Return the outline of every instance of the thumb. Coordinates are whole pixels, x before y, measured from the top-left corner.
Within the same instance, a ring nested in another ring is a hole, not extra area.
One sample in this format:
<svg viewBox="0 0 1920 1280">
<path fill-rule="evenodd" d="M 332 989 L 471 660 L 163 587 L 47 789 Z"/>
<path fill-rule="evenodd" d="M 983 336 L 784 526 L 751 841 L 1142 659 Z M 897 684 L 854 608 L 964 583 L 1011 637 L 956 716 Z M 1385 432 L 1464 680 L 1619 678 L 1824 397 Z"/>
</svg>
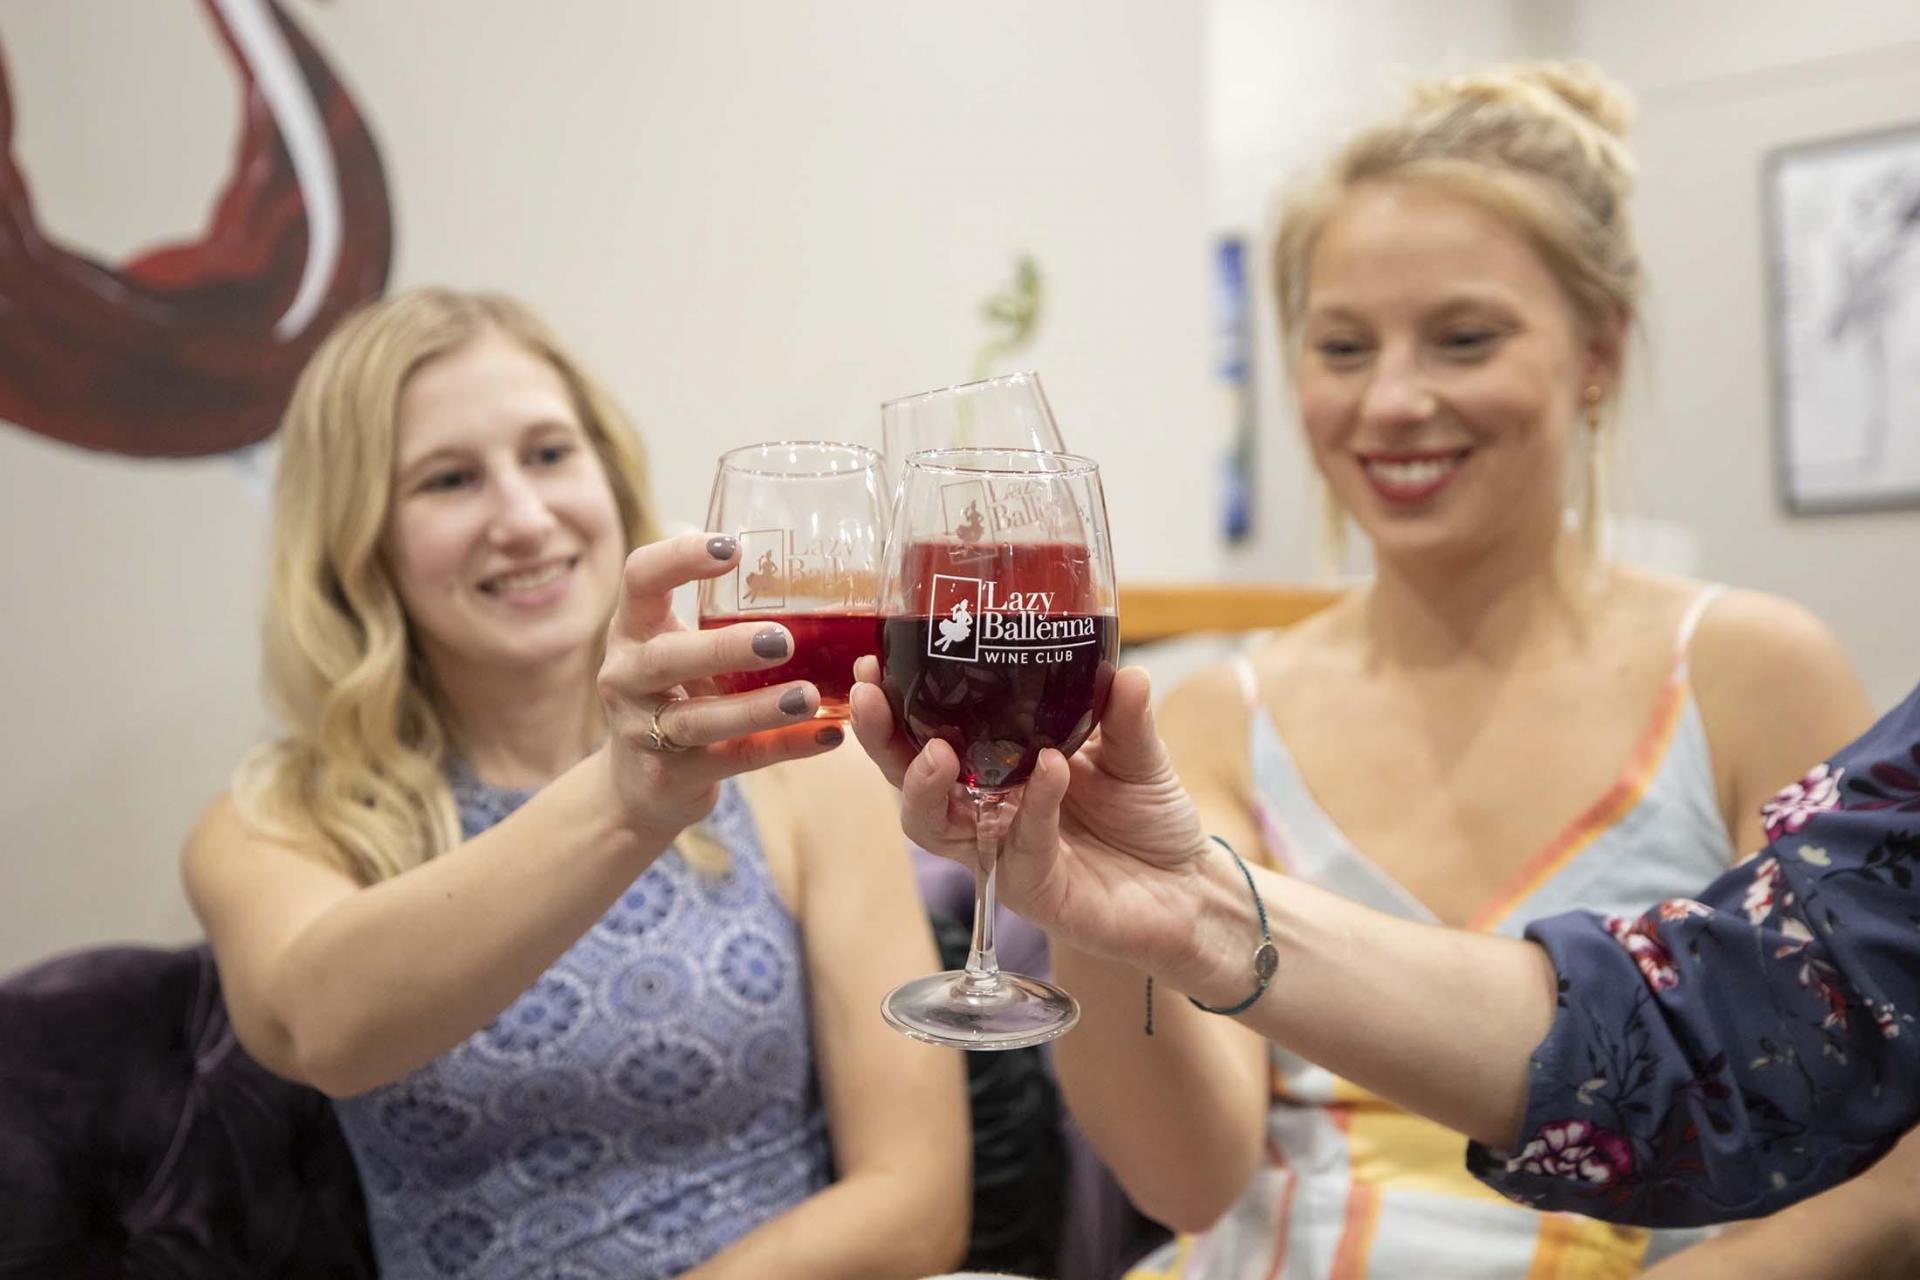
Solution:
<svg viewBox="0 0 1920 1280">
<path fill-rule="evenodd" d="M 1138 667 L 1128 667 L 1118 672 L 1112 680 L 1107 705 L 1099 727 L 1099 762 L 1102 771 L 1124 782 L 1141 782 L 1159 777 L 1169 766 L 1167 753 L 1157 734 L 1151 707 L 1151 685 L 1146 671 Z"/>
<path fill-rule="evenodd" d="M 1065 759 L 1057 749 L 1047 748 L 1040 752 L 1035 768 L 1023 792 L 1021 802 L 1008 832 L 1002 854 L 1015 851 L 1021 858 L 1050 860 L 1058 842 L 1062 801 L 1068 789 L 1070 772 Z"/>
</svg>

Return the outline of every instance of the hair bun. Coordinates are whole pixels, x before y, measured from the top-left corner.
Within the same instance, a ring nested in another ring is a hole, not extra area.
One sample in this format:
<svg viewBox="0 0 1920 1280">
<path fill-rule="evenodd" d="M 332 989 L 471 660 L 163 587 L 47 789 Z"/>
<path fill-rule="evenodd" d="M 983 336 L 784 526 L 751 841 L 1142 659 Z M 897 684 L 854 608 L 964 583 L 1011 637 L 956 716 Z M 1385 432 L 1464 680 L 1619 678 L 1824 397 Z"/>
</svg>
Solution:
<svg viewBox="0 0 1920 1280">
<path fill-rule="evenodd" d="M 1441 108 L 1472 102 L 1511 106 L 1526 105 L 1546 111 L 1569 111 L 1617 138 L 1625 138 L 1633 119 L 1633 101 L 1626 91 L 1590 63 L 1576 60 L 1543 60 L 1438 80 L 1415 88 L 1414 98 L 1418 107 Z"/>
<path fill-rule="evenodd" d="M 1548 89 L 1574 110 L 1617 137 L 1624 137 L 1632 126 L 1635 105 L 1626 91 L 1591 64 L 1580 61 L 1542 61 L 1515 69 L 1519 78 L 1531 80 Z"/>
</svg>

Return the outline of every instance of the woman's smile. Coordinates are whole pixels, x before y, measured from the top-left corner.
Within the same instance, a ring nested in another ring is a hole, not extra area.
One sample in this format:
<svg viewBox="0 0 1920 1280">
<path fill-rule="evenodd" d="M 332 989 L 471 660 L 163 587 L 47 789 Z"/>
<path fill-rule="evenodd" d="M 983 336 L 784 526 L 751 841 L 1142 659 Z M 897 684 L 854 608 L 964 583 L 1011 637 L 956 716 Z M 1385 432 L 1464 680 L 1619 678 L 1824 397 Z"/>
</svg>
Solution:
<svg viewBox="0 0 1920 1280">
<path fill-rule="evenodd" d="M 1390 502 L 1407 503 L 1423 501 L 1438 493 L 1452 481 L 1472 452 L 1471 447 L 1451 450 L 1378 452 L 1355 454 L 1362 471 L 1375 493 Z"/>
</svg>

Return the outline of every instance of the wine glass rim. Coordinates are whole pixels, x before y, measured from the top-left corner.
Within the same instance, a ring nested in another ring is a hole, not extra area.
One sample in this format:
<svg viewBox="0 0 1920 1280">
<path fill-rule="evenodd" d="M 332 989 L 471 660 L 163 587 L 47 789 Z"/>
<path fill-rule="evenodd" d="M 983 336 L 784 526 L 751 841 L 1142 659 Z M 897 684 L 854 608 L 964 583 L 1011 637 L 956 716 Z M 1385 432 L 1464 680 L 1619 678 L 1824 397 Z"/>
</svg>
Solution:
<svg viewBox="0 0 1920 1280">
<path fill-rule="evenodd" d="M 776 478 L 799 479 L 855 475 L 868 470 L 879 471 L 882 456 L 873 448 L 850 442 L 821 440 L 785 440 L 762 442 L 726 450 L 719 455 L 718 466 L 722 470 L 741 474 Z M 749 455 L 764 455 L 781 450 L 837 451 L 851 457 L 855 465 L 848 467 L 822 466 L 810 469 L 787 467 L 757 466 L 748 461 Z"/>
<path fill-rule="evenodd" d="M 1042 476 L 1082 476 L 1098 473 L 1098 462 L 1084 455 L 1048 450 L 990 447 L 962 447 L 913 451 L 905 460 L 905 468 L 952 474 L 984 474 L 1031 477 Z M 990 457 L 1047 460 L 1049 465 L 1026 468 L 982 464 L 968 465 L 968 458 L 979 458 L 984 455 Z"/>
<path fill-rule="evenodd" d="M 999 384 L 1011 384 L 1029 381 L 1038 382 L 1039 374 L 1033 370 L 1023 370 L 935 388 L 883 401 L 881 405 L 883 412 L 894 407 L 947 394 L 974 390 Z"/>
</svg>

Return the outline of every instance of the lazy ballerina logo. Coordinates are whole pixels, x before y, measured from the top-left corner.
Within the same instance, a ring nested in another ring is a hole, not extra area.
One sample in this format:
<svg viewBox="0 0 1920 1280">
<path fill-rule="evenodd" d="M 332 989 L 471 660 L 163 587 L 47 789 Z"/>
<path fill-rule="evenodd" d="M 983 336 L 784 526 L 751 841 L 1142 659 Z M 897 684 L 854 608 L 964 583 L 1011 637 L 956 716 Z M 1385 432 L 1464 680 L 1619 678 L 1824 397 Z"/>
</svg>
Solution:
<svg viewBox="0 0 1920 1280">
<path fill-rule="evenodd" d="M 850 604 L 873 598 L 877 586 L 871 564 L 873 556 L 870 540 L 840 532 L 824 534 L 805 542 L 787 529 L 746 530 L 738 535 L 742 546 L 741 561 L 734 571 L 740 606 L 783 608 L 798 601 Z"/>
<path fill-rule="evenodd" d="M 999 584 L 989 580 L 936 573 L 932 578 L 926 656 L 960 661 L 1007 665 L 1063 664 L 1083 660 L 1082 650 L 1098 644 L 1094 617 L 1058 613 L 1055 591 L 1001 592 Z"/>
<path fill-rule="evenodd" d="M 989 482 L 969 479 L 941 485 L 941 499 L 948 529 L 959 542 L 972 548 L 990 535 L 1020 534 L 1027 537 L 1043 530 L 1048 536 L 1064 538 L 1084 537 L 1084 525 L 1075 506 L 1058 486 L 1022 481 Z"/>
</svg>

